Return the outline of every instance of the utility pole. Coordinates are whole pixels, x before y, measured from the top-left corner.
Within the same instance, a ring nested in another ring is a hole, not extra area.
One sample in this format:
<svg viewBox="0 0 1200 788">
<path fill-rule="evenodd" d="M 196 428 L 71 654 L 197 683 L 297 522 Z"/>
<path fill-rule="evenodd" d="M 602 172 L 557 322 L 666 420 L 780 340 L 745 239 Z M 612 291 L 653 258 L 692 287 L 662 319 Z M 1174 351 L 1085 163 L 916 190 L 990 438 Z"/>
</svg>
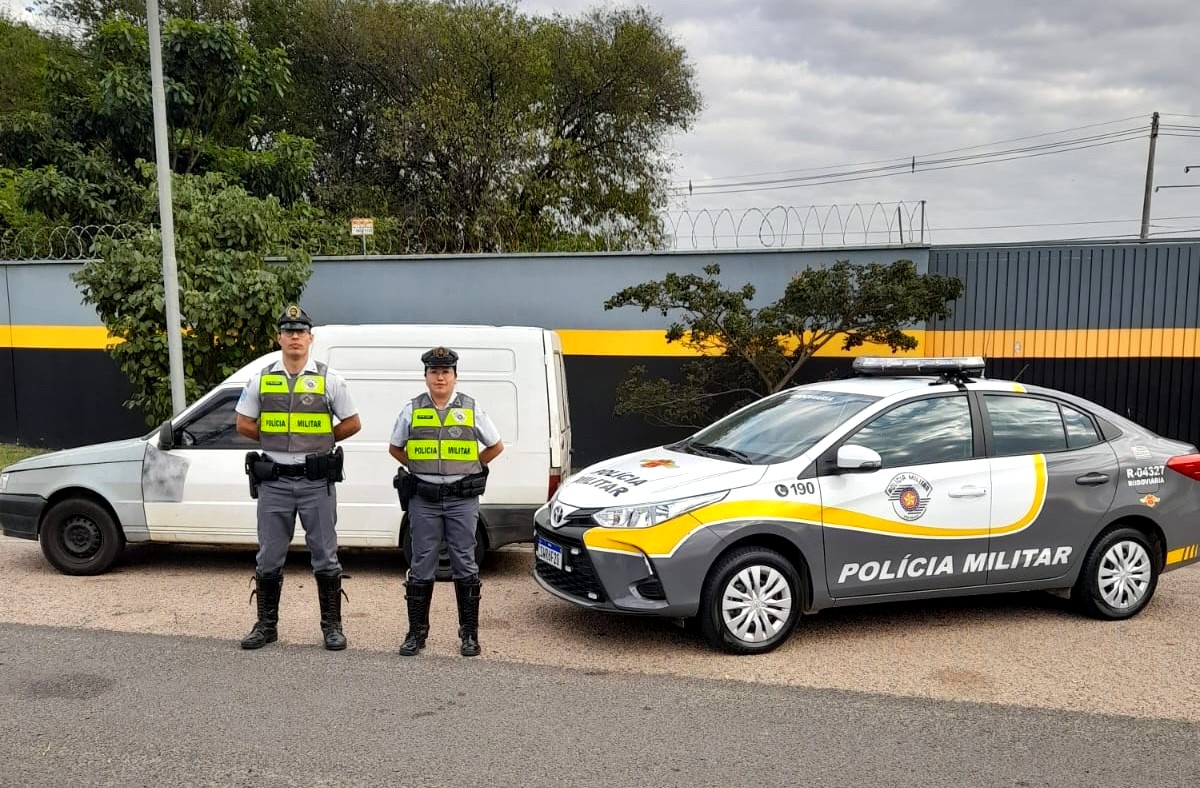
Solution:
<svg viewBox="0 0 1200 788">
<path fill-rule="evenodd" d="M 1159 114 L 1156 110 L 1152 115 L 1147 171 L 1145 184 L 1143 208 L 1141 226 L 1140 239 L 1144 241 L 1148 239 L 1151 209 L 1151 199 L 1153 187 L 1154 163 L 1156 144 L 1159 128 Z"/>
<path fill-rule="evenodd" d="M 146 0 L 151 68 L 154 131 L 163 267 L 165 318 L 168 349 L 172 414 L 179 414 L 186 406 L 183 367 L 177 267 L 173 221 L 171 174 L 168 144 L 158 0 Z"/>
</svg>

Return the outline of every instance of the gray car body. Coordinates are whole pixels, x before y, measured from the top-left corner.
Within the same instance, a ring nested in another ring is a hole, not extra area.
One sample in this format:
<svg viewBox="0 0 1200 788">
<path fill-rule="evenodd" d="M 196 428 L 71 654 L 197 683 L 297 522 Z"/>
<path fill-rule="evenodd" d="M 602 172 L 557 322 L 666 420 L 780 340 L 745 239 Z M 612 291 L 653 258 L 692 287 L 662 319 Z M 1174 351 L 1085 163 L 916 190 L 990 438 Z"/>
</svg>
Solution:
<svg viewBox="0 0 1200 788">
<path fill-rule="evenodd" d="M 987 535 L 976 538 L 926 539 L 826 528 L 824 523 L 765 517 L 739 518 L 698 528 L 668 557 L 587 550 L 587 556 L 604 591 L 602 599 L 589 599 L 551 582 L 544 562 L 536 561 L 535 578 L 546 591 L 572 603 L 604 611 L 686 618 L 697 615 L 709 570 L 722 555 L 743 544 L 777 549 L 799 568 L 805 588 L 803 609 L 807 614 L 831 607 L 925 598 L 1044 589 L 1070 589 L 1075 583 L 1087 552 L 1100 534 L 1119 522 L 1136 526 L 1152 538 L 1160 571 L 1170 571 L 1196 562 L 1200 535 L 1200 483 L 1164 467 L 1171 457 L 1196 453 L 1195 446 L 1161 437 L 1092 402 L 1050 389 L 983 380 L 963 386 L 939 385 L 934 380 L 906 378 L 914 386 L 882 386 L 880 406 L 867 409 L 834 429 L 805 455 L 807 463 L 791 464 L 792 477 L 817 483 L 843 474 L 834 461 L 838 449 L 861 427 L 893 407 L 925 398 L 965 392 L 972 401 L 975 459 L 993 459 L 988 418 L 982 404 L 983 394 L 1012 394 L 1061 402 L 1092 416 L 1104 440 L 1088 447 L 1045 454 L 1045 499 L 1031 525 L 1001 539 Z M 840 553 L 896 570 L 924 557 L 921 568 L 950 556 L 955 567 L 978 566 L 982 554 L 1000 553 L 991 569 L 935 576 L 903 576 L 891 581 L 841 585 L 828 565 L 827 549 L 835 541 Z M 551 521 L 552 501 L 536 513 L 535 524 L 544 538 L 582 544 L 595 525 L 587 515 L 595 509 L 581 508 L 555 528 Z M 885 468 L 855 475 L 869 484 L 872 474 L 881 486 L 899 470 Z M 663 598 L 649 598 L 638 590 L 650 578 L 660 581 Z M 1131 479 L 1130 470 L 1162 467 L 1158 475 Z M 762 478 L 754 487 L 770 487 L 773 466 L 765 466 Z M 885 380 L 859 379 L 864 391 Z M 1108 480 L 1094 485 L 1087 474 L 1103 474 Z M 669 446 L 652 450 L 666 456 Z"/>
</svg>

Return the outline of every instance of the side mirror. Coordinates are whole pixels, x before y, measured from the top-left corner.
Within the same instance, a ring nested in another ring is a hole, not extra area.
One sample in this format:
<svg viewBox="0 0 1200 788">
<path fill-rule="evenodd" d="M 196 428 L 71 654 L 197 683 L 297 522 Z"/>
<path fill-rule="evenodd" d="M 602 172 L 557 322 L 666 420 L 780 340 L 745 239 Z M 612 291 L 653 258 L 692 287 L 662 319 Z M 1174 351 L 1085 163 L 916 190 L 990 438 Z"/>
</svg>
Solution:
<svg viewBox="0 0 1200 788">
<path fill-rule="evenodd" d="M 836 464 L 840 470 L 855 472 L 873 471 L 882 468 L 882 459 L 879 453 L 867 447 L 855 444 L 845 444 L 838 449 Z"/>
<path fill-rule="evenodd" d="M 174 447 L 174 430 L 171 421 L 167 419 L 160 427 L 158 431 L 157 442 L 157 447 L 162 450 L 168 450 Z"/>
</svg>

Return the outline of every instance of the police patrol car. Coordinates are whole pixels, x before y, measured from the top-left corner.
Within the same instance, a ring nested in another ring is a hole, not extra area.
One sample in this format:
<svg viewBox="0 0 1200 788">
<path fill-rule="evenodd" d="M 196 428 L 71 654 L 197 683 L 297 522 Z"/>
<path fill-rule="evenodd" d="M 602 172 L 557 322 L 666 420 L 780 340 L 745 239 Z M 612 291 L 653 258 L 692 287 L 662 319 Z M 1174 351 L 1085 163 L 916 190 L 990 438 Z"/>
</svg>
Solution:
<svg viewBox="0 0 1200 788">
<path fill-rule="evenodd" d="M 736 653 L 767 652 L 788 638 L 802 615 L 830 607 L 884 601 L 1034 589 L 1064 589 L 1083 612 L 1102 619 L 1125 619 L 1138 613 L 1153 596 L 1160 573 L 1197 562 L 1200 551 L 1200 456 L 1193 445 L 1167 440 L 1094 403 L 1062 392 L 982 377 L 984 361 L 976 358 L 858 358 L 854 378 L 795 387 L 752 403 L 681 442 L 601 462 L 574 475 L 536 515 L 535 578 L 544 589 L 566 601 L 601 610 L 693 619 L 711 645 Z"/>
</svg>

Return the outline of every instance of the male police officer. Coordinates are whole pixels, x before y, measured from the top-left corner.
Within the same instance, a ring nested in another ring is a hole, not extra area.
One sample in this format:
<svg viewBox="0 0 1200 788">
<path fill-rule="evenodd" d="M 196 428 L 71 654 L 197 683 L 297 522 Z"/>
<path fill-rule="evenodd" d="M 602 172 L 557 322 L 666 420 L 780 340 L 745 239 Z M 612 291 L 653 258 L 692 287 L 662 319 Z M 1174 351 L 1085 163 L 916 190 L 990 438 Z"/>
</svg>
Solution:
<svg viewBox="0 0 1200 788">
<path fill-rule="evenodd" d="M 429 613 L 440 544 L 444 540 L 448 546 L 456 592 L 459 617 L 462 656 L 479 655 L 478 624 L 481 585 L 475 560 L 478 496 L 483 493 L 488 463 L 504 450 L 498 430 L 472 397 L 456 390 L 458 353 L 439 346 L 422 355 L 427 391 L 408 403 L 399 414 L 390 442 L 389 453 L 405 467 L 398 476 L 401 499 L 407 503 L 411 532 L 412 560 L 406 585 L 409 629 L 399 654 L 414 657 L 425 645 L 429 629 Z"/>
<path fill-rule="evenodd" d="M 259 441 L 265 456 L 252 454 L 246 459 L 252 490 L 256 491 L 259 547 L 256 562 L 257 623 L 241 643 L 243 649 L 257 649 L 277 640 L 278 611 L 286 556 L 298 513 L 303 527 L 316 580 L 325 648 L 339 651 L 347 646 L 341 623 L 341 568 L 337 558 L 335 482 L 341 479 L 341 450 L 333 451 L 335 443 L 360 431 L 360 419 L 344 380 L 333 369 L 310 359 L 312 319 L 296 305 L 289 305 L 278 320 L 282 358 L 251 377 L 236 407 L 238 433 Z"/>
</svg>

